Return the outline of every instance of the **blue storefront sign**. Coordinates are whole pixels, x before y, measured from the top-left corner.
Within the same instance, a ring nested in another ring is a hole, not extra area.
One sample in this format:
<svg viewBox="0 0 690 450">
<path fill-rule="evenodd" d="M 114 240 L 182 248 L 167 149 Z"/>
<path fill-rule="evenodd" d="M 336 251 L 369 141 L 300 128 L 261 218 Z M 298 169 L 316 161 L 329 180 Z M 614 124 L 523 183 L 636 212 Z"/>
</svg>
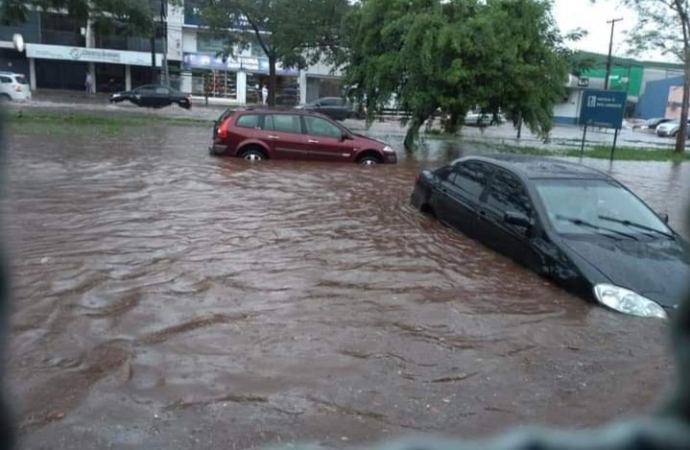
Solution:
<svg viewBox="0 0 690 450">
<path fill-rule="evenodd" d="M 203 52 L 185 52 L 183 55 L 183 66 L 186 68 L 231 71 L 243 71 L 251 73 L 256 73 L 269 74 L 269 65 L 268 58 L 262 57 L 241 56 L 224 58 L 213 53 Z M 276 71 L 278 75 L 291 76 L 299 76 L 299 69 L 286 69 L 277 64 Z"/>
<path fill-rule="evenodd" d="M 621 129 L 624 116 L 627 99 L 627 93 L 619 91 L 589 90 L 585 90 L 583 94 L 580 112 L 579 124 L 592 127 Z"/>
</svg>

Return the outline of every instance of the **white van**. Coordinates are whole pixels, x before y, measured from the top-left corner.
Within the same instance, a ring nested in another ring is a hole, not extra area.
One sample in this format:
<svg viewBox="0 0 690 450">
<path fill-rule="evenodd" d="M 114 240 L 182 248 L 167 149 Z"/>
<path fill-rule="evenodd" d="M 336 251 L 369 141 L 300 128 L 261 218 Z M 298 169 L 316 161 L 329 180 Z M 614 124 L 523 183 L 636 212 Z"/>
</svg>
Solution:
<svg viewBox="0 0 690 450">
<path fill-rule="evenodd" d="M 6 100 L 19 101 L 30 100 L 32 95 L 30 87 L 25 76 L 21 74 L 10 72 L 4 72 L 0 71 L 0 101 L 8 101 Z"/>
</svg>

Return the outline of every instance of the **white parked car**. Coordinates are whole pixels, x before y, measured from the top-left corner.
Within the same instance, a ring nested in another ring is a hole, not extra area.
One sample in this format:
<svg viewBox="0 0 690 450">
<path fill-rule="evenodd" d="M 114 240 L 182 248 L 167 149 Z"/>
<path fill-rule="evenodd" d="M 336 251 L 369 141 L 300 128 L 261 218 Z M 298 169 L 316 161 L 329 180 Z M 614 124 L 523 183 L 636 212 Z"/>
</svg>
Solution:
<svg viewBox="0 0 690 450">
<path fill-rule="evenodd" d="M 506 116 L 502 113 L 497 114 L 495 123 L 493 114 L 482 114 L 481 112 L 473 111 L 469 111 L 466 116 L 464 123 L 468 126 L 481 126 L 500 125 L 506 122 Z"/>
<path fill-rule="evenodd" d="M 10 100 L 15 101 L 22 101 L 31 99 L 32 93 L 29 85 L 25 76 L 21 74 L 10 72 L 0 72 L 0 101 L 6 101 Z"/>
<path fill-rule="evenodd" d="M 675 137 L 678 133 L 680 129 L 680 120 L 676 119 L 669 121 L 661 124 L 656 127 L 656 132 L 659 137 Z M 690 127 L 688 129 L 688 133 L 690 133 Z M 687 123 L 690 125 L 690 119 Z"/>
</svg>

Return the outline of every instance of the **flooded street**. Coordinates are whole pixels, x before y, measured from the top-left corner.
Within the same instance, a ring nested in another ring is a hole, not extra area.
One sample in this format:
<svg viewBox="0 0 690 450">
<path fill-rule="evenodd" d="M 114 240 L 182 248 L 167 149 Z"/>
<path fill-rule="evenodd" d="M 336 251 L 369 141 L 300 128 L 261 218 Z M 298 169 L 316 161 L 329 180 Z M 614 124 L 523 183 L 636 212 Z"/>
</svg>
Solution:
<svg viewBox="0 0 690 450">
<path fill-rule="evenodd" d="M 10 346 L 10 390 L 21 429 L 22 449 L 174 449 L 249 448 L 264 444 L 308 440 L 336 447 L 389 436 L 430 431 L 459 436 L 480 436 L 512 425 L 536 423 L 580 427 L 651 411 L 669 386 L 673 370 L 666 345 L 666 324 L 624 316 L 588 304 L 471 240 L 428 219 L 407 206 L 416 173 L 422 168 L 439 166 L 458 152 L 446 142 L 394 166 L 364 168 L 353 165 L 271 162 L 255 165 L 207 156 L 210 128 L 143 126 L 138 136 L 69 136 L 13 135 L 8 152 L 9 198 L 4 199 L 5 225 L 12 257 L 14 300 Z M 660 212 L 668 212 L 675 229 L 686 233 L 685 206 L 690 199 L 690 164 L 584 161 L 613 174 Z"/>
</svg>

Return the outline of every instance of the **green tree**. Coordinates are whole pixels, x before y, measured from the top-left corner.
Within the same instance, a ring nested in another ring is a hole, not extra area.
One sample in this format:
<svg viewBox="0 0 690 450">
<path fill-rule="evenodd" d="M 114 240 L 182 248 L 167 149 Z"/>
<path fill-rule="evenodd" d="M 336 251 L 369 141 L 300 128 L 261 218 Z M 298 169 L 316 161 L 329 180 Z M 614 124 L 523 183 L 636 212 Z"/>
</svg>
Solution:
<svg viewBox="0 0 690 450">
<path fill-rule="evenodd" d="M 521 119 L 534 132 L 546 138 L 551 129 L 553 106 L 562 99 L 568 70 L 568 52 L 551 16 L 551 2 L 547 0 L 515 0 L 510 2 L 499 0 L 364 0 L 349 14 L 348 21 L 354 22 L 343 30 L 342 49 L 336 58 L 345 68 L 348 83 L 354 86 L 353 96 L 366 105 L 369 124 L 390 99 L 396 99 L 400 108 L 410 113 L 404 147 L 412 151 L 421 126 L 438 112 L 442 112 L 445 131 L 454 133 L 461 126 L 468 110 L 478 105 L 486 114 L 496 114 L 501 110 L 508 112 L 515 122 Z"/>
<path fill-rule="evenodd" d="M 284 67 L 303 68 L 323 57 L 326 50 L 333 47 L 338 39 L 341 19 L 349 7 L 348 0 L 199 0 L 202 18 L 215 35 L 225 38 L 225 56 L 234 56 L 235 51 L 257 43 L 269 61 L 269 93 L 268 104 L 274 107 L 276 90 L 276 64 L 280 63 Z"/>
<path fill-rule="evenodd" d="M 629 32 L 627 41 L 633 52 L 639 54 L 650 50 L 673 56 L 684 64 L 684 89 L 681 112 L 681 121 L 675 147 L 677 154 L 685 151 L 690 93 L 690 2 L 686 0 L 622 0 L 623 4 L 629 7 L 637 14 L 638 20 L 633 29 Z"/>
</svg>

